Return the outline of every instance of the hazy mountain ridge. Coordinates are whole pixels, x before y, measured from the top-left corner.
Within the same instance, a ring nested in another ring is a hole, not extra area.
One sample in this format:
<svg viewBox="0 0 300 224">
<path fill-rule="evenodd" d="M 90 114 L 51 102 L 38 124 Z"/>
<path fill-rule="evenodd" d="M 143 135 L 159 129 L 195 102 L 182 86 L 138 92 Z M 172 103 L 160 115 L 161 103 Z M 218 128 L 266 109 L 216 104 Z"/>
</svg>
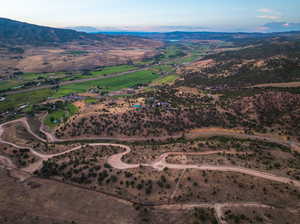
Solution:
<svg viewBox="0 0 300 224">
<path fill-rule="evenodd" d="M 12 20 L 4 18 L 0 18 L 0 41 L 4 43 L 11 44 L 26 44 L 35 45 L 44 44 L 63 43 L 77 40 L 92 39 L 96 37 L 83 33 L 77 32 L 72 30 L 55 28 L 48 27 L 35 25 Z"/>
</svg>

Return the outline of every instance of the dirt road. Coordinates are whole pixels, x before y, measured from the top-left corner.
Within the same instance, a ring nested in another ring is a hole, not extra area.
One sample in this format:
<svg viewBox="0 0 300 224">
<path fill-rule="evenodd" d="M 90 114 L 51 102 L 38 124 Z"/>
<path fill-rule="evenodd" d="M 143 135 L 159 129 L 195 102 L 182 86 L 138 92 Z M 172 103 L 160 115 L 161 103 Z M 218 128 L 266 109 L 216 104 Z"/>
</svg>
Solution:
<svg viewBox="0 0 300 224">
<path fill-rule="evenodd" d="M 224 215 L 224 209 L 227 208 L 239 207 L 268 208 L 274 208 L 271 206 L 254 202 L 240 202 L 236 203 L 202 203 L 182 204 L 171 204 L 167 205 L 153 206 L 158 209 L 169 210 L 180 210 L 184 209 L 185 210 L 196 208 L 210 208 L 215 210 L 215 215 L 219 224 L 227 224 L 227 222 L 223 219 Z"/>
<path fill-rule="evenodd" d="M 143 166 L 152 167 L 152 168 L 163 172 L 164 168 L 183 170 L 181 177 L 183 176 L 186 169 L 210 170 L 224 172 L 235 172 L 244 174 L 286 184 L 291 184 L 299 188 L 300 188 L 300 181 L 296 181 L 285 177 L 278 176 L 264 172 L 240 167 L 230 166 L 195 165 L 183 164 L 171 164 L 165 161 L 167 157 L 173 155 L 207 155 L 221 153 L 228 153 L 225 151 L 219 151 L 201 152 L 193 153 L 171 152 L 164 153 L 151 163 L 147 164 L 129 164 L 122 161 L 123 156 L 131 152 L 131 148 L 127 145 L 107 143 L 95 143 L 93 144 L 86 144 L 90 146 L 111 146 L 123 148 L 124 151 L 113 155 L 108 158 L 107 161 L 113 168 L 125 170 L 126 169 L 134 169 Z M 33 148 L 27 147 L 30 151 L 32 153 L 39 158 L 39 160 L 25 168 L 21 169 L 17 169 L 11 159 L 0 155 L 0 166 L 4 166 L 6 169 L 10 170 L 12 175 L 18 178 L 22 181 L 30 177 L 29 173 L 32 174 L 42 166 L 43 162 L 55 157 L 79 150 L 85 146 L 78 146 L 63 152 L 49 155 L 35 151 Z M 241 207 L 273 208 L 270 206 L 253 202 L 242 202 L 238 203 L 207 203 L 185 204 L 173 204 L 153 206 L 160 209 L 189 209 L 197 207 L 208 208 L 214 209 L 217 220 L 219 224 L 227 224 L 223 217 L 224 217 L 224 208 Z M 24 148 L 13 143 L 5 141 L 1 138 L 3 133 L 5 130 L 5 125 L 19 122 L 23 123 L 28 132 L 41 141 L 46 142 L 46 141 L 32 131 L 26 119 L 23 118 L 0 125 L 0 143 L 8 144 L 18 149 Z M 45 132 L 46 135 L 51 142 L 51 135 L 47 135 L 47 132 Z M 176 189 L 171 196 L 172 198 L 176 191 Z"/>
<path fill-rule="evenodd" d="M 151 163 L 147 164 L 129 164 L 122 161 L 123 156 L 131 152 L 131 148 L 128 146 L 120 144 L 104 143 L 96 143 L 87 145 L 94 146 L 112 146 L 119 147 L 125 149 L 125 151 L 113 155 L 109 157 L 107 161 L 113 168 L 118 169 L 130 169 L 137 168 L 143 166 L 151 167 L 157 170 L 162 171 L 166 168 L 179 170 L 190 169 L 207 170 L 225 172 L 233 172 L 240 173 L 256 177 L 267 179 L 272 181 L 284 183 L 288 184 L 292 184 L 297 187 L 300 187 L 300 181 L 293 180 L 286 177 L 282 177 L 271 174 L 268 173 L 246 168 L 233 166 L 224 166 L 202 165 L 178 164 L 173 164 L 166 162 L 166 158 L 172 154 L 176 155 L 180 154 L 183 155 L 187 154 L 198 155 L 203 155 L 214 154 L 219 153 L 224 151 L 201 152 L 197 153 L 179 153 L 169 152 L 163 154 L 157 159 Z M 27 147 L 34 155 L 40 158 L 37 162 L 22 170 L 27 172 L 32 173 L 37 170 L 42 166 L 42 162 L 58 156 L 63 155 L 69 153 L 73 151 L 80 150 L 83 146 L 79 146 L 63 152 L 49 155 L 38 152 L 33 149 L 34 148 Z M 4 126 L 16 122 L 22 122 L 25 126 L 27 130 L 37 138 L 43 141 L 47 141 L 33 133 L 26 119 L 23 118 L 0 125 L 0 143 L 8 144 L 14 147 L 19 149 L 24 148 L 13 143 L 2 140 L 2 135 L 4 131 Z"/>
<path fill-rule="evenodd" d="M 223 130 L 225 131 L 215 131 L 207 130 L 205 131 L 199 131 L 186 133 L 185 137 L 191 139 L 199 137 L 205 137 L 224 136 L 236 138 L 245 139 L 264 141 L 278 144 L 286 146 L 291 148 L 291 149 L 300 153 L 300 143 L 293 141 L 287 141 L 273 137 L 262 136 L 258 135 L 252 135 L 234 132 Z M 46 131 L 46 126 L 45 128 L 44 123 L 42 120 L 40 128 L 40 132 L 46 135 L 49 142 L 61 142 L 80 141 L 84 141 L 88 140 L 93 141 L 102 140 L 123 141 L 128 142 L 141 141 L 145 141 L 150 139 L 162 141 L 172 138 L 175 139 L 182 137 L 182 134 L 172 135 L 174 136 L 152 137 L 148 138 L 144 137 L 108 137 L 110 136 L 104 137 L 86 137 L 84 138 L 76 137 L 68 139 L 58 139 L 53 133 Z"/>
</svg>

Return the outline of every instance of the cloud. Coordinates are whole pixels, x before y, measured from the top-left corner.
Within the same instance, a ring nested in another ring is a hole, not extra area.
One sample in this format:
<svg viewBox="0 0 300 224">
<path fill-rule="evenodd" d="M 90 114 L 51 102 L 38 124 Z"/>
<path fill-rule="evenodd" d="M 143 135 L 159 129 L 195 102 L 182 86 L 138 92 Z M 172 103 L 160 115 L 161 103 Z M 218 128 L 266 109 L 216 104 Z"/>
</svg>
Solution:
<svg viewBox="0 0 300 224">
<path fill-rule="evenodd" d="M 260 9 L 258 9 L 257 12 L 264 13 L 271 13 L 274 11 L 272 9 L 264 8 Z"/>
<path fill-rule="evenodd" d="M 280 18 L 281 18 L 281 13 L 275 10 L 267 8 L 260 8 L 262 9 L 258 9 L 257 12 L 258 12 L 262 15 L 258 15 L 257 18 L 272 20 L 276 20 Z"/>
<path fill-rule="evenodd" d="M 275 20 L 281 18 L 280 16 L 272 15 L 261 15 L 257 16 L 257 18 L 266 19 Z"/>
<path fill-rule="evenodd" d="M 300 31 L 300 23 L 296 23 L 278 22 L 272 22 L 270 23 L 264 24 L 260 29 L 261 31 L 272 32 L 276 32 L 293 31 Z"/>
</svg>

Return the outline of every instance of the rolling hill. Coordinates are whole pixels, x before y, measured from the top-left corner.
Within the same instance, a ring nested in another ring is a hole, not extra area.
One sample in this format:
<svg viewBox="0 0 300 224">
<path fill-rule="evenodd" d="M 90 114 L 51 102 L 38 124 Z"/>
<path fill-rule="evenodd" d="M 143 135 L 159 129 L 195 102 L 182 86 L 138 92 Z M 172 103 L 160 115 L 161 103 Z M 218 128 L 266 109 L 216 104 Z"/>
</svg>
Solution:
<svg viewBox="0 0 300 224">
<path fill-rule="evenodd" d="M 76 71 L 84 69 L 93 69 L 100 66 L 124 64 L 134 60 L 139 60 L 157 55 L 156 48 L 162 47 L 162 42 L 141 37 L 127 36 L 113 36 L 101 34 L 90 34 L 67 29 L 61 29 L 42 26 L 16 21 L 0 17 L 0 77 L 14 74 L 20 72 L 36 72 L 34 73 L 47 72 Z"/>
</svg>

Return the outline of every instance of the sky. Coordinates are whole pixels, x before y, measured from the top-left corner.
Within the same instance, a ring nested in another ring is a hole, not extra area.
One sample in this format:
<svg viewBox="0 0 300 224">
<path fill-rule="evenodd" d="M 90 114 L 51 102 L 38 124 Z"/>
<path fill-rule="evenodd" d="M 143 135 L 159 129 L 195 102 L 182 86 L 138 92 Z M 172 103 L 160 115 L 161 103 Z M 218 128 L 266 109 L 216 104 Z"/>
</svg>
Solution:
<svg viewBox="0 0 300 224">
<path fill-rule="evenodd" d="M 83 26 L 90 26 L 106 28 L 116 27 L 114 28 L 141 29 L 147 31 L 155 31 L 155 29 L 218 30 L 220 31 L 233 30 L 235 31 L 242 30 L 265 31 L 271 28 L 263 24 L 279 24 L 279 26 L 287 27 L 291 24 L 295 24 L 300 26 L 300 0 L 192 0 L 46 0 L 0 0 L 1 5 L 0 10 L 0 17 L 2 17 L 43 25 L 58 27 Z"/>
</svg>

